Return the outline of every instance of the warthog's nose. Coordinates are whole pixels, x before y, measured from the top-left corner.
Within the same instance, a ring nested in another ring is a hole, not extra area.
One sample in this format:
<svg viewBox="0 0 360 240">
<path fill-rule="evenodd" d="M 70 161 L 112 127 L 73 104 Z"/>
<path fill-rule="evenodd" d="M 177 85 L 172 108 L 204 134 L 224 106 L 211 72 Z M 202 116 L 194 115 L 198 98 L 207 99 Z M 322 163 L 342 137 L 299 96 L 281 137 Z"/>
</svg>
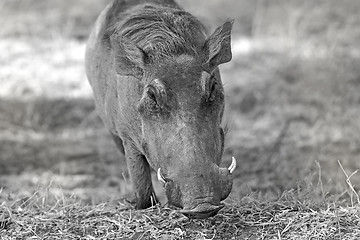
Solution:
<svg viewBox="0 0 360 240">
<path fill-rule="evenodd" d="M 218 213 L 219 209 L 220 211 L 224 206 L 223 204 L 217 205 L 213 205 L 209 203 L 203 203 L 205 204 L 201 204 L 196 207 L 192 209 L 187 209 L 179 210 L 179 212 L 190 218 L 202 219 L 214 216 Z"/>
</svg>

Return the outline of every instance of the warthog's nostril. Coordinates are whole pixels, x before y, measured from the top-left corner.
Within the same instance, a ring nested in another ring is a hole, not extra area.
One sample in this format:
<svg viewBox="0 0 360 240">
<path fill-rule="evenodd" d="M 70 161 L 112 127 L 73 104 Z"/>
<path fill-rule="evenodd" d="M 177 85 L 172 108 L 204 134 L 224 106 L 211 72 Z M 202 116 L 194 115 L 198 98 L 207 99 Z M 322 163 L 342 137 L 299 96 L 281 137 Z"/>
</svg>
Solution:
<svg viewBox="0 0 360 240">
<path fill-rule="evenodd" d="M 196 208 L 188 210 L 188 209 L 179 210 L 179 212 L 190 218 L 202 219 L 214 216 L 218 213 L 218 211 L 222 209 L 225 206 L 222 204 L 217 206 L 206 203 L 207 204 L 202 204 L 197 206 Z"/>
</svg>

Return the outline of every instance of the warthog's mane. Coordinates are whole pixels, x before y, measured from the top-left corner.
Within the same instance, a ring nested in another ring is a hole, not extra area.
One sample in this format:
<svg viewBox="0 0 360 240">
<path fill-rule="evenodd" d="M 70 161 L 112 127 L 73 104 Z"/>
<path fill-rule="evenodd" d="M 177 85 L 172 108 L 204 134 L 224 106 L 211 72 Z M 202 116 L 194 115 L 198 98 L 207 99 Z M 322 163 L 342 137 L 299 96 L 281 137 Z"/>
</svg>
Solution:
<svg viewBox="0 0 360 240">
<path fill-rule="evenodd" d="M 199 51 L 203 44 L 206 38 L 206 31 L 203 25 L 194 17 L 190 14 L 180 9 L 166 7 L 148 4 L 139 7 L 133 8 L 121 14 L 123 19 L 119 21 L 113 21 L 113 23 L 108 29 L 108 36 L 115 34 L 120 37 L 125 37 L 131 40 L 147 54 L 150 60 L 155 61 L 160 61 L 169 56 L 184 54 L 188 54 L 197 58 L 201 53 Z"/>
</svg>

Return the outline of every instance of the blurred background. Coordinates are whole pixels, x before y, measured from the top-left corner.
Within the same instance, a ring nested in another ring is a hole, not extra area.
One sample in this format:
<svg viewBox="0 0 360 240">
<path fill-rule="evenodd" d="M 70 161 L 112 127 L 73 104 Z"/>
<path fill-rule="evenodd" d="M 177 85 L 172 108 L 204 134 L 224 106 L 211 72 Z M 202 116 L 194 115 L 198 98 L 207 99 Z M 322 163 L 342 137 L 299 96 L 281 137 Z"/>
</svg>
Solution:
<svg viewBox="0 0 360 240">
<path fill-rule="evenodd" d="M 346 181 L 348 176 L 359 192 L 360 176 L 355 171 L 360 168 L 360 46 L 360 1 L 356 0 L 196 0 L 178 0 L 179 4 L 197 17 L 212 31 L 230 17 L 235 19 L 232 40 L 233 61 L 221 67 L 227 102 L 225 120 L 230 129 L 226 137 L 225 152 L 222 165 L 228 166 L 233 155 L 239 160 L 231 199 L 238 199 L 254 193 L 265 198 L 277 197 L 285 190 L 296 189 L 312 190 L 314 186 L 321 191 L 308 193 L 323 196 L 328 193 L 340 201 L 352 197 Z M 84 69 L 84 51 L 87 38 L 96 17 L 110 0 L 1 0 L 0 8 L 0 200 L 26 198 L 39 191 L 49 192 L 56 196 L 74 197 L 86 203 L 98 203 L 104 201 L 116 201 L 129 194 L 131 187 L 124 160 L 118 151 L 97 115 Z M 156 183 L 156 189 L 161 192 L 161 188 Z"/>
</svg>

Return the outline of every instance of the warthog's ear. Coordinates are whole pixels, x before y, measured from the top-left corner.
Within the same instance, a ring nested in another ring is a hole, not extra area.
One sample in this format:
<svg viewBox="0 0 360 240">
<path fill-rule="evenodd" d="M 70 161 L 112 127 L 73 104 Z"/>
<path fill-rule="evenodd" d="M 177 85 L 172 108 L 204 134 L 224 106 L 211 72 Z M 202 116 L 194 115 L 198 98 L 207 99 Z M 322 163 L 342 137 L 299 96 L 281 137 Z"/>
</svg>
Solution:
<svg viewBox="0 0 360 240">
<path fill-rule="evenodd" d="M 145 65 L 146 53 L 141 49 L 134 43 L 128 39 L 124 37 L 117 37 L 116 35 L 112 35 L 110 38 L 111 45 L 113 53 L 116 71 L 118 75 L 127 76 L 132 76 L 138 78 L 142 76 L 144 67 Z"/>
<path fill-rule="evenodd" d="M 232 57 L 231 48 L 231 31 L 234 20 L 229 20 L 215 30 L 213 34 L 207 39 L 204 45 L 203 49 L 206 55 L 204 67 L 206 71 L 211 72 L 219 65 L 230 61 Z"/>
</svg>

